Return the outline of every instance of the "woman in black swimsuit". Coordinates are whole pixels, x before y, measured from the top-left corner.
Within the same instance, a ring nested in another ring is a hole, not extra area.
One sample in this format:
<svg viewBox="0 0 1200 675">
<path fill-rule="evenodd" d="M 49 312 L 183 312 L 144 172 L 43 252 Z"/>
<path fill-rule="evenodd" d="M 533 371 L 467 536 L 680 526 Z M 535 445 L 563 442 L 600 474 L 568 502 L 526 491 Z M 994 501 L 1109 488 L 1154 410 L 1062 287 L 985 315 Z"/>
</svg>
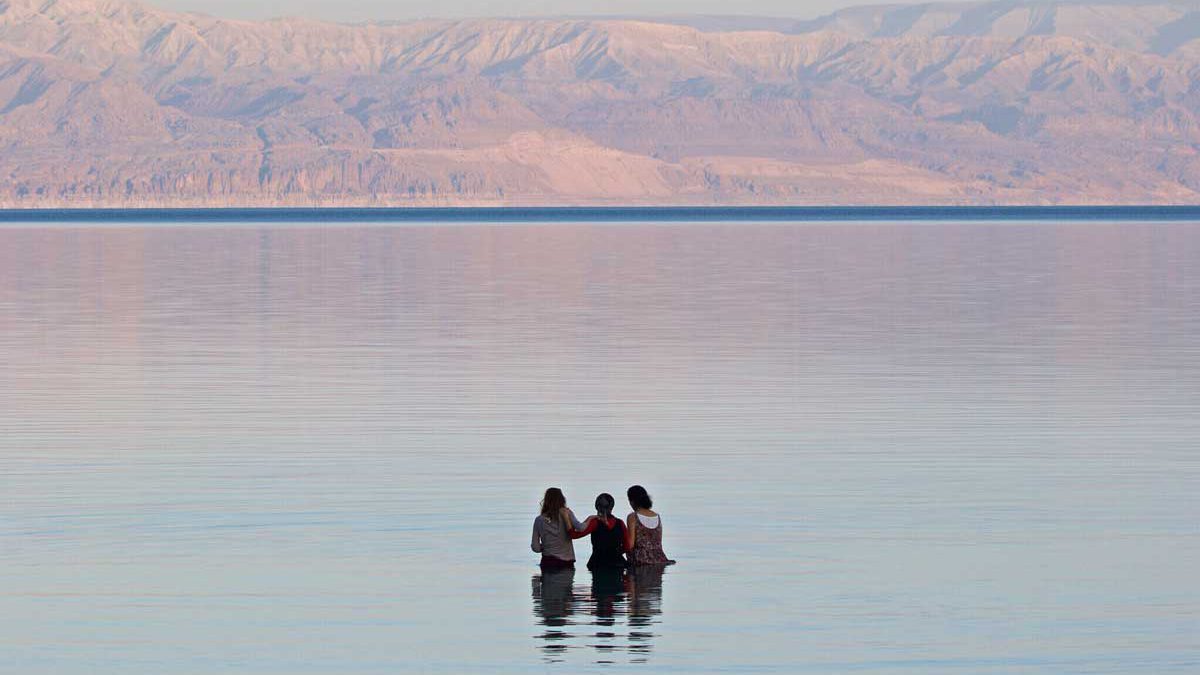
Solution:
<svg viewBox="0 0 1200 675">
<path fill-rule="evenodd" d="M 612 517 L 612 511 L 615 506 L 615 500 L 609 493 L 603 493 L 597 497 L 595 503 L 597 515 L 587 518 L 583 531 L 572 532 L 572 537 L 590 534 L 592 547 L 592 554 L 587 564 L 589 570 L 623 568 L 628 565 L 625 555 L 626 536 L 625 526 L 619 519 Z"/>
</svg>

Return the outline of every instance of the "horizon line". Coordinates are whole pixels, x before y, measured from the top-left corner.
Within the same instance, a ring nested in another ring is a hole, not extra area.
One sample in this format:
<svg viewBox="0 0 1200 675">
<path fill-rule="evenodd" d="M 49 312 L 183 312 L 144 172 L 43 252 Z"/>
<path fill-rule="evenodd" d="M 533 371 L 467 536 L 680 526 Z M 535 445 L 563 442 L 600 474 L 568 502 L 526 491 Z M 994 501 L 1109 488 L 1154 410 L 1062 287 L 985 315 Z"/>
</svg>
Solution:
<svg viewBox="0 0 1200 675">
<path fill-rule="evenodd" d="M 201 208 L 46 208 L 0 209 L 0 223 L 146 223 L 185 220 L 210 223 L 260 222 L 474 222 L 637 222 L 650 219 L 660 222 L 714 222 L 718 221 L 825 222 L 911 220 L 938 221 L 961 220 L 979 222 L 1048 220 L 1061 221 L 1113 220 L 1118 221 L 1200 221 L 1200 204 L 1194 205 L 1110 205 L 912 206 L 880 205 L 868 206 L 649 206 L 419 207 L 223 207 Z"/>
</svg>

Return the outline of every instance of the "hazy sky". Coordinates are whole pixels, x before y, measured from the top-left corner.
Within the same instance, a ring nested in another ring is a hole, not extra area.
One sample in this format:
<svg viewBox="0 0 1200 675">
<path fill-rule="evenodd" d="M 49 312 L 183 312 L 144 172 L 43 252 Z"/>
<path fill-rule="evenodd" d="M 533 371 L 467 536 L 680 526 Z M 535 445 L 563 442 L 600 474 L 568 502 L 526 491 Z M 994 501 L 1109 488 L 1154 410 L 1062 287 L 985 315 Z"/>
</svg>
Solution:
<svg viewBox="0 0 1200 675">
<path fill-rule="evenodd" d="M 446 0 L 435 3 L 424 0 L 172 0 L 148 0 L 149 4 L 222 16 L 244 18 L 259 18 L 279 16 L 301 16 L 344 21 L 459 16 L 544 16 L 581 14 L 626 15 L 683 14 L 732 14 L 811 18 L 848 5 L 881 4 L 881 0 L 751 0 L 610 0 Z"/>
</svg>

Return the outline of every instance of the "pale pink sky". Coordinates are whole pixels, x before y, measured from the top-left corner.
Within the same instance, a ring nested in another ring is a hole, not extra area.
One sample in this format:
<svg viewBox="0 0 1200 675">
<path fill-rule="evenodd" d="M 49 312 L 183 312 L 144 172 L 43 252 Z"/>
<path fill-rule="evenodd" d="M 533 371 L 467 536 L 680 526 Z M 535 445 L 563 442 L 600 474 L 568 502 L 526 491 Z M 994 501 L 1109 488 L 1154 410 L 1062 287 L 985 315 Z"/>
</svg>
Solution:
<svg viewBox="0 0 1200 675">
<path fill-rule="evenodd" d="M 344 21 L 438 17 L 485 16 L 546 16 L 584 14 L 617 15 L 695 14 L 750 15 L 810 18 L 847 6 L 878 3 L 844 0 L 745 0 L 735 3 L 724 0 L 507 0 L 444 0 L 438 3 L 430 3 L 424 0 L 302 0 L 250 2 L 243 0 L 149 0 L 149 4 L 216 15 L 243 18 L 260 18 L 280 16 L 301 16 Z"/>
</svg>

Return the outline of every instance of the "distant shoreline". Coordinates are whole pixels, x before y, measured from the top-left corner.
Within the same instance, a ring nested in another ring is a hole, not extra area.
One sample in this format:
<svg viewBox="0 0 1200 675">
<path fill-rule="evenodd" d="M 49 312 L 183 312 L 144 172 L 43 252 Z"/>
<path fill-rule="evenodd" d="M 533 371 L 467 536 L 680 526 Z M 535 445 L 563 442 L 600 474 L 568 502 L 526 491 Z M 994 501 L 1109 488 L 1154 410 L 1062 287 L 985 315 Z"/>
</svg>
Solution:
<svg viewBox="0 0 1200 675">
<path fill-rule="evenodd" d="M 983 222 L 1008 221 L 1200 221 L 1200 205 L 1188 206 L 964 206 L 926 207 L 900 206 L 840 207 L 437 207 L 406 208 L 253 208 L 37 209 L 0 209 L 0 223 L 152 223 L 156 222 L 251 223 L 363 223 L 378 222 L 413 223 L 428 222 L 437 223 L 668 222 L 751 222 L 960 221 Z"/>
</svg>

